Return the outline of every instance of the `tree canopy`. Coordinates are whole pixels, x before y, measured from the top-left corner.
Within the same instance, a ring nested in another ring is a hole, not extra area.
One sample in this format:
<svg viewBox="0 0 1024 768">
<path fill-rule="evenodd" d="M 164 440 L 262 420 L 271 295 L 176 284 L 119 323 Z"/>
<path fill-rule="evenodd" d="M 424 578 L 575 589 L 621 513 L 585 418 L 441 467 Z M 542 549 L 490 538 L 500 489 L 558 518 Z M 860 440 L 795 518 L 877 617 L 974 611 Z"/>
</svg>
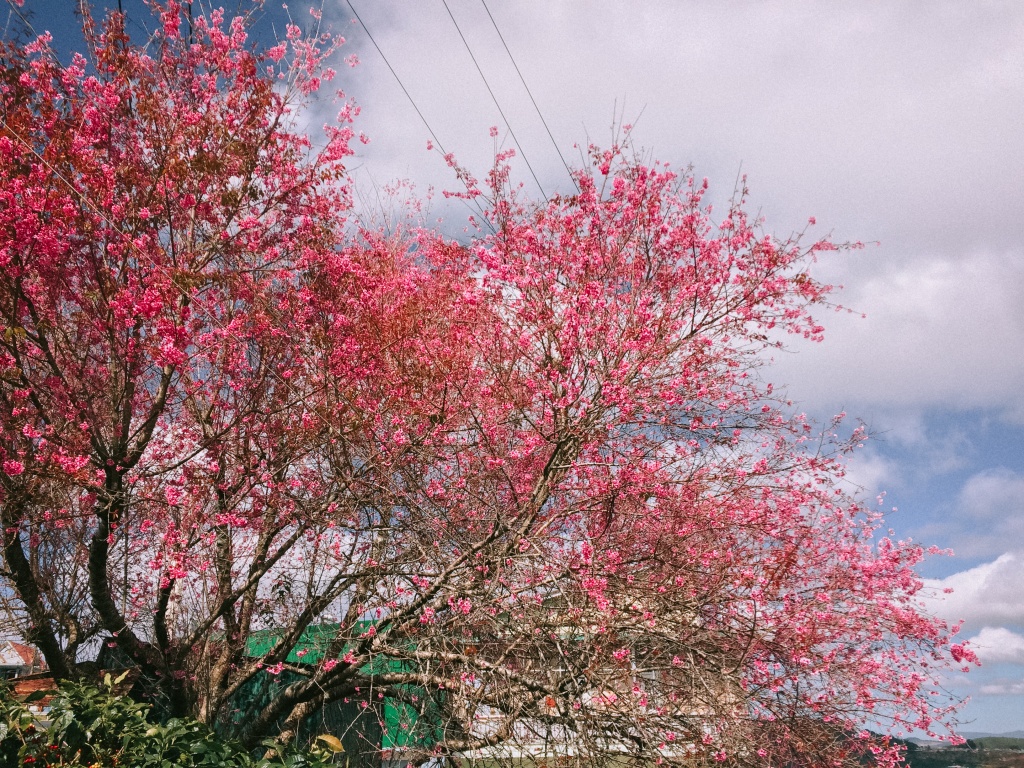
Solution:
<svg viewBox="0 0 1024 768">
<path fill-rule="evenodd" d="M 172 0 L 153 5 L 161 24 L 144 46 L 129 39 L 120 14 L 85 22 L 88 51 L 62 67 L 44 37 L 26 45 L 6 44 L 0 57 L 0 506 L 3 530 L 2 590 L 8 611 L 60 680 L 80 678 L 87 649 L 108 645 L 138 670 L 168 715 L 195 717 L 253 746 L 270 734 L 287 743 L 326 704 L 353 705 L 391 734 L 367 751 L 419 762 L 445 755 L 499 759 L 548 751 L 588 765 L 623 761 L 771 765 L 896 760 L 898 748 L 862 729 L 879 721 L 930 731 L 953 720 L 937 676 L 974 658 L 918 601 L 920 546 L 878 535 L 881 517 L 845 489 L 843 457 L 864 435 L 814 427 L 765 381 L 765 352 L 793 333 L 820 340 L 828 290 L 808 272 L 817 256 L 840 248 L 826 239 L 776 238 L 746 212 L 743 189 L 717 218 L 705 201 L 707 182 L 634 158 L 628 146 L 592 147 L 573 194 L 532 202 L 511 182 L 505 154 L 481 184 L 462 170 L 467 195 L 484 209 L 477 236 L 462 244 L 427 229 L 376 230 L 353 221 L 346 169 L 354 110 L 347 104 L 319 148 L 296 128 L 296 115 L 332 73 L 322 63 L 337 41 L 288 28 L 285 40 L 265 51 L 248 38 L 244 19 L 188 13 Z"/>
</svg>

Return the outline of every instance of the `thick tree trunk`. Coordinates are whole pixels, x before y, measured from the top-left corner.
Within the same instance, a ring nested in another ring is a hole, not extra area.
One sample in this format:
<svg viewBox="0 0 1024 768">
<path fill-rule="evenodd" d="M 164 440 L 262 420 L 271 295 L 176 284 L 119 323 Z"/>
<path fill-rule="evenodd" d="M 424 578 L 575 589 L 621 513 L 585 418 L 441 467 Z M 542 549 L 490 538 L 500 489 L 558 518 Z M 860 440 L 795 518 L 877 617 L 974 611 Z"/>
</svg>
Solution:
<svg viewBox="0 0 1024 768">
<path fill-rule="evenodd" d="M 20 522 L 22 517 L 17 511 L 16 502 L 9 497 L 0 508 L 0 519 L 3 525 L 3 546 L 4 560 L 10 573 L 19 598 L 25 607 L 30 623 L 25 632 L 25 639 L 40 650 L 55 681 L 77 678 L 77 670 L 67 658 L 54 632 L 52 616 L 44 605 L 43 594 L 23 549 Z"/>
</svg>

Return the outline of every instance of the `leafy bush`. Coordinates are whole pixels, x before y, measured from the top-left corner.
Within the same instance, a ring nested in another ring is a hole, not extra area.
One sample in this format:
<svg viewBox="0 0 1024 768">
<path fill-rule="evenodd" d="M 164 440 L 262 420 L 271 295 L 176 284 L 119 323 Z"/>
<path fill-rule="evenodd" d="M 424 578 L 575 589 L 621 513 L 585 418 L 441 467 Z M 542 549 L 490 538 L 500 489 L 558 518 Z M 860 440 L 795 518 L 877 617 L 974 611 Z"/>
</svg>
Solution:
<svg viewBox="0 0 1024 768">
<path fill-rule="evenodd" d="M 334 737 L 322 736 L 311 751 L 287 749 L 270 740 L 264 744 L 265 757 L 257 759 L 234 743 L 220 738 L 204 725 L 193 720 L 175 719 L 163 724 L 150 722 L 147 716 L 150 707 L 112 693 L 115 682 L 107 675 L 102 688 L 74 683 L 63 684 L 55 695 L 46 714 L 32 712 L 29 705 L 41 701 L 49 692 L 37 692 L 20 702 L 4 690 L 0 690 L 0 765 L 58 766 L 92 768 L 119 766 L 134 768 L 318 768 L 333 764 L 341 750 L 340 742 Z"/>
</svg>

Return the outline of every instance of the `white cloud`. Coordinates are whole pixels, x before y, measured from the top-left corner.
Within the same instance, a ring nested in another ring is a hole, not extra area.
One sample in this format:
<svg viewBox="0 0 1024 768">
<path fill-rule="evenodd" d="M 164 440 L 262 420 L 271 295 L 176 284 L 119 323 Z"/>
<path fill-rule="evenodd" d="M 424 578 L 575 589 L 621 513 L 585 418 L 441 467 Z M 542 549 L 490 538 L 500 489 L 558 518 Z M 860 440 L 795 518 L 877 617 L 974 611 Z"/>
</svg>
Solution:
<svg viewBox="0 0 1024 768">
<path fill-rule="evenodd" d="M 872 278 L 862 278 L 840 300 L 866 314 L 866 318 L 844 314 L 823 317 L 827 336 L 823 345 L 799 344 L 799 354 L 780 357 L 779 374 L 783 380 L 796 383 L 790 389 L 796 399 L 813 403 L 842 401 L 892 408 L 951 407 L 955 409 L 989 407 L 1012 414 L 1024 411 L 1019 400 L 1019 383 L 1024 376 L 1024 356 L 1009 351 L 1024 348 L 1024 316 L 1020 311 L 1020 298 L 1024 293 L 1024 252 L 1019 250 L 1001 255 L 979 255 L 881 264 L 872 259 L 878 270 Z"/>
<path fill-rule="evenodd" d="M 958 506 L 976 522 L 997 525 L 1009 518 L 1021 518 L 1024 523 L 1024 476 L 1004 468 L 995 468 L 980 472 L 968 479 L 959 495 Z M 1024 534 L 1016 538 L 1024 544 Z"/>
<path fill-rule="evenodd" d="M 1024 680 L 1017 682 L 1009 681 L 1005 681 L 984 685 L 979 687 L 978 692 L 983 695 L 1019 695 L 1024 694 Z"/>
<path fill-rule="evenodd" d="M 1024 371 L 1024 317 L 1018 309 L 1024 286 L 1020 218 L 1024 147 L 1015 128 L 1024 122 L 1024 5 L 1004 4 L 977 13 L 955 0 L 936 1 L 924 17 L 910 7 L 879 3 L 820 7 L 797 3 L 678 3 L 673 0 L 564 2 L 528 1 L 491 10 L 564 155 L 578 163 L 574 142 L 608 144 L 613 116 L 629 122 L 642 111 L 634 137 L 651 155 L 711 176 L 714 198 L 727 197 L 740 166 L 750 177 L 752 207 L 764 211 L 769 229 L 785 234 L 813 215 L 841 239 L 881 240 L 881 245 L 849 257 L 823 258 L 818 274 L 849 287 L 838 299 L 869 317 L 826 316 L 826 343 L 781 360 L 776 383 L 792 383 L 792 394 L 810 407 L 886 406 L 892 409 L 992 407 L 1024 421 L 1018 386 Z M 505 147 L 513 143 L 447 13 L 432 4 L 378 2 L 357 4 L 385 54 L 448 151 L 480 176 L 488 169 L 495 148 L 487 128 L 498 124 Z M 365 107 L 356 125 L 372 138 L 369 146 L 356 145 L 355 176 L 364 184 L 400 177 L 448 188 L 457 186 L 438 154 L 425 152 L 428 132 L 344 3 L 334 7 L 334 23 L 349 39 L 341 54 L 358 50 L 364 63 L 354 71 L 342 66 L 344 85 Z M 452 2 L 450 6 L 547 192 L 569 187 L 567 175 L 485 11 L 478 2 Z M 525 166 L 517 160 L 516 176 L 537 194 Z M 449 207 L 448 218 L 462 220 L 466 211 Z"/>
<path fill-rule="evenodd" d="M 868 447 L 853 454 L 848 462 L 845 478 L 846 482 L 858 492 L 873 496 L 885 490 L 887 486 L 898 480 L 899 470 L 897 463 L 887 459 L 874 450 Z"/>
<path fill-rule="evenodd" d="M 941 579 L 926 579 L 925 584 L 931 591 L 931 595 L 926 598 L 929 608 L 937 615 L 952 622 L 962 619 L 974 625 L 1024 625 L 1024 566 L 1024 554 L 1005 553 L 995 560 Z M 954 591 L 950 594 L 943 594 L 946 587 Z"/>
<path fill-rule="evenodd" d="M 994 627 L 986 626 L 976 635 L 970 638 L 969 643 L 983 663 L 1005 663 L 1024 664 L 1024 636 L 1003 627 Z"/>
<path fill-rule="evenodd" d="M 958 556 L 974 560 L 991 557 L 1008 550 L 1024 556 L 1024 475 L 1002 467 L 986 468 L 969 477 L 956 497 L 950 514 L 921 528 L 918 533 L 928 540 L 939 540 L 952 546 Z"/>
<path fill-rule="evenodd" d="M 798 225 L 810 213 L 849 236 L 903 243 L 911 228 L 930 246 L 958 251 L 983 242 L 1002 248 L 1017 240 L 1009 234 L 1017 220 L 1017 180 L 1024 169 L 1024 149 L 1009 128 L 1024 119 L 1024 99 L 1018 72 L 1024 63 L 1024 12 L 1011 4 L 976 14 L 955 1 L 935 2 L 925 17 L 908 7 L 874 4 L 821 8 L 804 4 L 723 2 L 707 5 L 649 0 L 640 6 L 611 0 L 586 2 L 531 0 L 511 6 L 495 5 L 491 10 L 564 154 L 573 155 L 572 144 L 592 138 L 605 144 L 616 105 L 627 121 L 643 111 L 636 136 L 656 156 L 680 165 L 694 161 L 700 173 L 730 187 L 741 161 L 771 221 L 781 214 Z M 502 122 L 446 13 L 431 4 L 362 3 L 362 16 L 446 147 L 475 168 L 486 167 L 493 147 L 486 128 Z M 364 64 L 347 87 L 367 106 L 359 124 L 375 141 L 366 152 L 379 172 L 420 177 L 425 166 L 439 167 L 420 151 L 428 134 L 360 28 L 350 26 L 347 6 L 338 4 L 334 22 L 350 40 L 343 54 L 359 47 Z M 482 6 L 472 2 L 452 2 L 451 8 L 542 181 L 567 185 L 564 170 Z"/>
<path fill-rule="evenodd" d="M 990 555 L 1012 546 L 1019 555 L 1024 554 L 1024 475 L 1004 468 L 991 468 L 978 473 L 969 478 L 958 495 L 956 512 L 946 524 L 950 528 L 959 530 L 960 534 L 955 545 L 958 554 L 969 557 Z"/>
</svg>

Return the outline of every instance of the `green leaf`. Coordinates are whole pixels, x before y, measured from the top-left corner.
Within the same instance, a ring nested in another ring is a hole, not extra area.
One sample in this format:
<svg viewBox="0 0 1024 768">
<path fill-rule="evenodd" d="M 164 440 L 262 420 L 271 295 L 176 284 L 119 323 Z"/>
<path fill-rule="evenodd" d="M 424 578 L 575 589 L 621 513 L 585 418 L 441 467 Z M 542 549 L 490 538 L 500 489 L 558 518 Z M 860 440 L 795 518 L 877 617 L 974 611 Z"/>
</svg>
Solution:
<svg viewBox="0 0 1024 768">
<path fill-rule="evenodd" d="M 318 736 L 316 740 L 322 742 L 327 745 L 328 748 L 335 753 L 344 752 L 343 744 L 336 736 L 329 734 L 324 734 L 319 736 Z"/>
<path fill-rule="evenodd" d="M 29 704 L 38 701 L 56 692 L 49 690 L 38 690 L 31 693 L 24 699 L 24 703 Z"/>
</svg>

